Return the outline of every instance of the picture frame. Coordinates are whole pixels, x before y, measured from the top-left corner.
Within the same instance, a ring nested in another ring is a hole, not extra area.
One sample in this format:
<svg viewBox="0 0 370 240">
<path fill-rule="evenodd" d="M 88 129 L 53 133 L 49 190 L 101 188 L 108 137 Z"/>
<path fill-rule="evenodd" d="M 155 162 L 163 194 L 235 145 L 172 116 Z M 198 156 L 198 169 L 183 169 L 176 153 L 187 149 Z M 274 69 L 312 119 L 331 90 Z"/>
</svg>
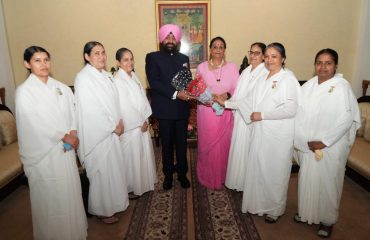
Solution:
<svg viewBox="0 0 370 240">
<path fill-rule="evenodd" d="M 208 47 L 210 39 L 210 0 L 175 1 L 161 0 L 156 0 L 156 25 L 157 35 L 161 26 L 167 24 L 176 24 L 181 28 L 182 34 L 180 52 L 188 56 L 190 61 L 190 68 L 194 69 L 202 62 L 208 60 Z M 158 46 L 159 48 L 159 41 Z"/>
</svg>

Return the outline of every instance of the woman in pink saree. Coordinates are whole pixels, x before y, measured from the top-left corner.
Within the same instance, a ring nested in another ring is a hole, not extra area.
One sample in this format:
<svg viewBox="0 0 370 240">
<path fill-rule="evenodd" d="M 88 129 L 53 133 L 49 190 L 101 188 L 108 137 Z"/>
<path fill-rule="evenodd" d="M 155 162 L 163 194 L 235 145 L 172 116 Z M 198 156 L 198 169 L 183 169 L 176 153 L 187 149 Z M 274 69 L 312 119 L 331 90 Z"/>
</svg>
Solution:
<svg viewBox="0 0 370 240">
<path fill-rule="evenodd" d="M 199 182 L 204 186 L 211 189 L 221 189 L 225 181 L 227 165 L 233 126 L 233 114 L 231 110 L 225 109 L 221 115 L 216 115 L 216 113 L 210 104 L 199 104 L 197 110 L 198 146 L 197 174 Z M 210 60 L 202 63 L 197 67 L 197 72 L 205 81 L 212 94 L 222 96 L 225 100 L 231 97 L 236 87 L 239 76 L 238 69 L 234 63 L 225 61 L 225 57 L 226 43 L 224 39 L 220 37 L 216 37 L 211 40 L 210 47 Z"/>
</svg>

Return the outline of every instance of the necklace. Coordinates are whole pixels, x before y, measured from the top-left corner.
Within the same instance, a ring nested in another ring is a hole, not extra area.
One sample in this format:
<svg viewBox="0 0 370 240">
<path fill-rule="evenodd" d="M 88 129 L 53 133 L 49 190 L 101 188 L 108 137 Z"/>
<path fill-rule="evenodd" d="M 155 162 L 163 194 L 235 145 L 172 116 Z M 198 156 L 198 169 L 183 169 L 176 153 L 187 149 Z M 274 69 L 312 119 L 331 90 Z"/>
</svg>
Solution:
<svg viewBox="0 0 370 240">
<path fill-rule="evenodd" d="M 213 62 L 213 59 L 210 59 L 210 65 L 213 67 L 218 68 L 222 67 L 224 63 L 224 59 L 222 59 L 221 63 L 219 65 L 215 66 Z"/>
<path fill-rule="evenodd" d="M 213 68 L 214 66 L 214 70 L 213 72 L 216 78 L 216 81 L 219 82 L 221 81 L 222 72 L 222 68 L 224 63 L 224 59 L 222 59 L 221 63 L 219 65 L 215 66 L 212 59 L 210 59 L 210 64 Z M 216 73 L 216 69 L 217 71 L 219 68 L 219 74 Z"/>
</svg>

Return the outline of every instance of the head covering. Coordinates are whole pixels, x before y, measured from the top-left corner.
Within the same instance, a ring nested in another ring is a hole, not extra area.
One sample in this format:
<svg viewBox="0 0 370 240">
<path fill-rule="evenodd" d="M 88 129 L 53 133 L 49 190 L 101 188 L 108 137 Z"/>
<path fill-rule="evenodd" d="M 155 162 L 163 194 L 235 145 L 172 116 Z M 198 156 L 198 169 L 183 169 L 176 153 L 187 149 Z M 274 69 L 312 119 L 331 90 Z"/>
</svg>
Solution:
<svg viewBox="0 0 370 240">
<path fill-rule="evenodd" d="M 166 37 L 171 33 L 172 33 L 176 40 L 176 42 L 180 42 L 182 33 L 181 32 L 180 28 L 177 25 L 173 24 L 165 24 L 167 25 L 163 25 L 160 29 L 158 35 L 160 42 L 163 42 Z"/>
</svg>

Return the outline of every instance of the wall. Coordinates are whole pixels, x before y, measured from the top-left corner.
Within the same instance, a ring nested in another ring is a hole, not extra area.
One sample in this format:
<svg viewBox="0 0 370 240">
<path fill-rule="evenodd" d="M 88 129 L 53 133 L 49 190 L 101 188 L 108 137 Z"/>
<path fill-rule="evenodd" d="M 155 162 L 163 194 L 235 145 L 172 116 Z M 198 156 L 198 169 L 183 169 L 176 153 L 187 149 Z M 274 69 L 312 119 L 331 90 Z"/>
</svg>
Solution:
<svg viewBox="0 0 370 240">
<path fill-rule="evenodd" d="M 155 1 L 141 0 L 91 0 L 87 1 L 71 0 L 58 1 L 54 0 L 3 0 L 7 31 L 16 84 L 20 83 L 26 78 L 27 73 L 22 64 L 22 54 L 24 49 L 30 45 L 35 44 L 43 46 L 50 51 L 52 56 L 53 72 L 54 77 L 68 84 L 73 84 L 74 77 L 83 65 L 82 50 L 84 43 L 90 40 L 98 40 L 104 44 L 109 58 L 108 63 L 109 68 L 115 65 L 114 56 L 116 49 L 125 46 L 133 50 L 136 60 L 136 70 L 142 81 L 146 84 L 144 68 L 145 53 L 156 50 L 156 42 Z M 227 59 L 239 64 L 246 53 L 251 43 L 257 41 L 269 42 L 278 41 L 286 45 L 287 57 L 286 66 L 295 72 L 298 79 L 309 79 L 313 73 L 313 65 L 314 57 L 318 50 L 328 47 L 336 49 L 340 56 L 340 65 L 338 71 L 343 73 L 350 82 L 357 81 L 353 79 L 355 68 L 354 63 L 359 58 L 355 50 L 357 46 L 361 17 L 360 17 L 362 2 L 367 0 L 356 0 L 352 1 L 344 0 L 286 0 L 282 1 L 270 0 L 235 0 L 231 1 L 217 0 L 211 0 L 211 36 L 221 35 L 227 40 Z"/>
<path fill-rule="evenodd" d="M 23 65 L 22 55 L 25 48 L 31 45 L 39 45 L 44 47 L 50 52 L 52 59 L 52 71 L 55 78 L 69 85 L 73 84 L 75 75 L 83 67 L 83 60 L 82 53 L 84 44 L 88 41 L 93 40 L 100 41 L 105 45 L 108 57 L 108 67 L 115 66 L 114 56 L 116 49 L 126 46 L 132 49 L 137 60 L 137 69 L 141 70 L 139 75 L 144 79 L 143 70 L 145 53 L 156 49 L 155 30 L 154 2 L 145 0 L 91 0 L 87 1 L 75 0 L 65 0 L 61 1 L 53 0 L 3 0 L 6 21 L 16 84 L 20 83 L 27 77 L 27 72 Z"/>
<path fill-rule="evenodd" d="M 359 25 L 359 33 L 357 41 L 357 45 L 355 47 L 353 51 L 356 53 L 356 57 L 353 63 L 354 73 L 353 79 L 357 79 L 359 81 L 353 81 L 352 86 L 356 96 L 362 96 L 362 80 L 370 80 L 370 1 L 366 0 L 362 2 L 361 10 L 359 16 L 360 16 Z M 370 92 L 370 89 L 367 90 L 367 96 Z"/>
<path fill-rule="evenodd" d="M 12 68 L 11 67 L 10 57 L 9 53 L 9 49 L 6 36 L 7 36 L 5 26 L 3 11 L 3 7 L 0 1 L 0 58 L 0 87 L 5 87 L 6 91 L 5 94 L 6 98 L 5 101 L 6 105 L 14 112 L 14 95 L 15 87 Z"/>
</svg>

